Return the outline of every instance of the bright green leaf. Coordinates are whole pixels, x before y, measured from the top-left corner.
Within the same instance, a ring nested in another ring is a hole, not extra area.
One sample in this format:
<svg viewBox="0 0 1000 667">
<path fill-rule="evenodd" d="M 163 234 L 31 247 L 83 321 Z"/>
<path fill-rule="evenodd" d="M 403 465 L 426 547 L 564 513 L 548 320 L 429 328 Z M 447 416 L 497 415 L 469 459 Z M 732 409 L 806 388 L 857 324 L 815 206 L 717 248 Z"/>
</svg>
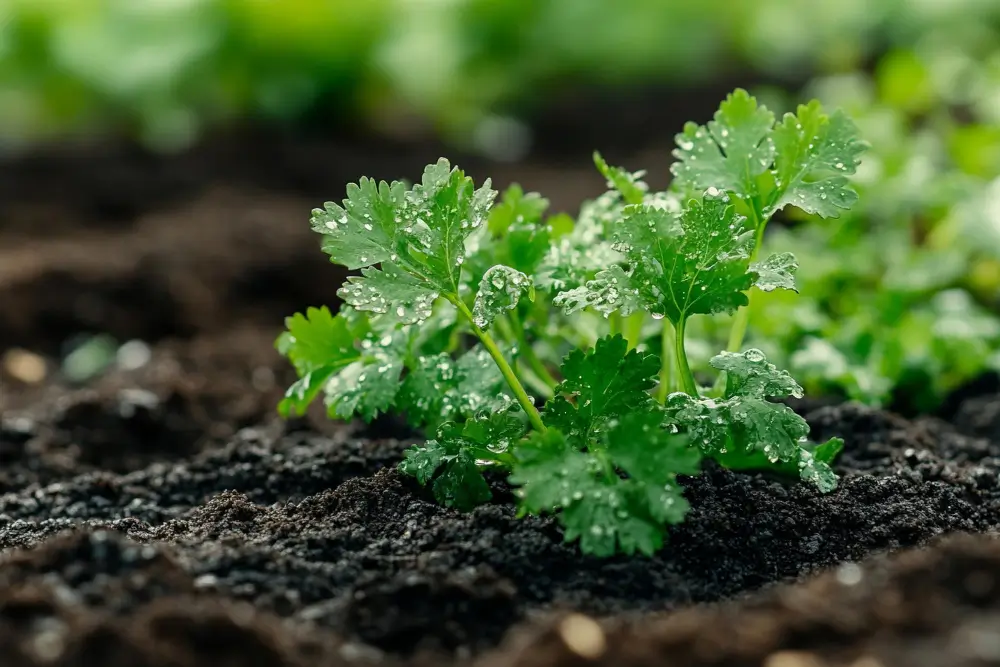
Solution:
<svg viewBox="0 0 1000 667">
<path fill-rule="evenodd" d="M 696 190 L 705 190 L 712 187 L 731 192 L 745 201 L 759 194 L 756 179 L 771 166 L 775 149 L 769 135 L 774 121 L 774 115 L 764 107 L 759 107 L 755 98 L 742 89 L 737 89 L 724 101 L 707 127 L 687 122 L 682 133 L 677 136 L 674 154 L 680 161 L 672 165 L 672 172 L 680 185 L 685 185 Z"/>
<path fill-rule="evenodd" d="M 777 192 L 779 196 L 770 211 L 776 210 L 791 204 L 805 211 L 825 218 L 838 217 L 841 211 L 850 208 L 859 198 L 848 186 L 847 176 L 855 173 L 862 154 L 868 146 L 858 138 L 857 126 L 840 110 L 827 117 L 819 102 L 814 100 L 807 105 L 800 105 L 796 114 L 788 113 L 774 129 L 773 138 L 775 149 L 774 170 Z"/>
<path fill-rule="evenodd" d="M 483 225 L 496 194 L 487 183 L 479 190 L 462 171 L 442 159 L 425 169 L 421 183 L 408 190 L 399 182 L 376 185 L 371 179 L 362 179 L 358 185 L 349 185 L 343 206 L 327 202 L 326 209 L 313 211 L 313 229 L 324 235 L 323 247 L 333 261 L 353 269 L 362 268 L 362 276 L 352 278 L 338 294 L 356 308 L 381 313 L 395 313 L 404 324 L 419 321 L 430 315 L 433 302 L 440 293 L 458 294 L 467 238 Z"/>
<path fill-rule="evenodd" d="M 795 283 L 795 274 L 798 268 L 798 264 L 794 256 L 790 252 L 771 254 L 765 261 L 752 263 L 750 267 L 750 272 L 758 274 L 754 284 L 759 289 L 766 292 L 770 292 L 776 289 L 784 289 L 798 292 Z"/>
<path fill-rule="evenodd" d="M 522 294 L 527 294 L 530 300 L 534 300 L 534 290 L 531 279 L 523 273 L 507 266 L 497 265 L 487 270 L 480 283 L 473 309 L 473 322 L 481 329 L 485 330 L 489 328 L 495 319 L 506 311 L 515 309 Z"/>
<path fill-rule="evenodd" d="M 586 442 L 601 432 L 608 421 L 634 410 L 640 410 L 653 400 L 647 391 L 654 386 L 660 369 L 659 358 L 651 353 L 628 350 L 628 344 L 621 335 L 599 339 L 594 349 L 587 353 L 575 349 L 565 360 L 561 370 L 564 380 L 555 390 L 555 398 L 547 405 L 543 415 L 545 423 L 562 431 L 573 440 Z"/>
<path fill-rule="evenodd" d="M 642 171 L 631 173 L 620 167 L 613 167 L 608 165 L 600 154 L 596 150 L 593 154 L 594 162 L 599 171 L 607 180 L 607 186 L 620 192 L 626 204 L 642 204 L 649 189 L 648 185 L 640 179 L 645 175 Z"/>
<path fill-rule="evenodd" d="M 326 383 L 332 375 L 361 358 L 361 354 L 355 346 L 355 335 L 344 316 L 333 316 L 327 307 L 308 309 L 305 315 L 298 313 L 286 319 L 287 330 L 276 341 L 276 348 L 292 362 L 300 378 L 289 388 L 279 406 L 279 412 L 286 417 L 293 414 L 303 414 L 308 406 L 324 388 Z"/>
</svg>

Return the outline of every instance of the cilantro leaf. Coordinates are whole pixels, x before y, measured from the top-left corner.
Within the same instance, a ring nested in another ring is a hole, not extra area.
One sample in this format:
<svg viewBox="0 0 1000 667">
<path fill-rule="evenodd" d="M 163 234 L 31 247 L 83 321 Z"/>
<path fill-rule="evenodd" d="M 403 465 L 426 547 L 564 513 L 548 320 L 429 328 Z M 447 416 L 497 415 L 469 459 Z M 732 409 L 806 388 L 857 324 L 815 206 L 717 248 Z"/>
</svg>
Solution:
<svg viewBox="0 0 1000 667">
<path fill-rule="evenodd" d="M 796 114 L 787 113 L 773 131 L 773 140 L 775 148 L 774 172 L 777 196 L 770 210 L 778 210 L 790 203 L 805 211 L 825 218 L 838 217 L 841 210 L 850 208 L 858 199 L 858 195 L 848 187 L 847 175 L 854 174 L 867 145 L 859 139 L 856 126 L 840 109 L 828 117 L 819 102 L 814 100 L 807 105 L 799 105 Z"/>
<path fill-rule="evenodd" d="M 726 194 L 711 189 L 700 203 L 693 199 L 679 217 L 667 210 L 650 205 L 627 207 L 624 218 L 614 228 L 615 248 L 625 256 L 629 269 L 624 274 L 612 268 L 600 273 L 586 288 L 591 294 L 579 291 L 563 292 L 556 301 L 570 313 L 584 305 L 594 305 L 605 312 L 620 308 L 625 314 L 635 309 L 637 303 L 656 317 L 667 316 L 675 325 L 692 315 L 702 313 L 733 312 L 748 302 L 746 294 L 756 276 L 749 271 L 749 258 L 753 243 L 753 233 L 744 228 L 744 218 L 737 215 Z"/>
<path fill-rule="evenodd" d="M 346 303 L 358 309 L 380 314 L 390 313 L 390 308 L 401 323 L 410 324 L 422 321 L 431 315 L 433 304 L 439 295 L 438 291 L 429 289 L 426 282 L 413 277 L 391 262 L 382 262 L 382 269 L 366 268 L 361 270 L 362 276 L 350 276 L 345 284 L 337 293 Z"/>
<path fill-rule="evenodd" d="M 333 202 L 326 202 L 324 209 L 313 209 L 311 224 L 313 230 L 323 235 L 322 250 L 331 256 L 331 260 L 353 270 L 390 260 L 396 252 L 396 247 L 401 243 L 400 224 L 396 213 L 405 206 L 406 191 L 404 183 L 394 181 L 391 185 L 384 182 L 378 183 L 372 179 L 362 177 L 357 184 L 347 184 L 347 197 L 343 202 L 343 207 Z"/>
<path fill-rule="evenodd" d="M 750 271 L 758 275 L 754 285 L 763 291 L 768 292 L 778 289 L 785 289 L 797 292 L 794 276 L 798 268 L 798 264 L 794 255 L 788 252 L 771 254 L 767 259 L 761 262 L 755 262 L 750 265 Z"/>
<path fill-rule="evenodd" d="M 530 301 L 534 299 L 534 289 L 531 279 L 524 273 L 503 265 L 496 265 L 487 270 L 480 283 L 473 309 L 473 321 L 481 330 L 489 329 L 496 317 L 504 312 L 515 308 L 522 294 L 527 294 Z"/>
<path fill-rule="evenodd" d="M 804 446 L 810 429 L 806 421 L 787 406 L 770 402 L 767 398 L 801 397 L 802 389 L 788 373 L 767 362 L 765 355 L 755 348 L 741 354 L 725 352 L 713 358 L 710 365 L 727 373 L 727 387 L 723 399 L 701 398 L 678 392 L 669 395 L 665 407 L 668 422 L 688 434 L 693 444 L 731 469 L 773 468 L 779 471 L 790 472 L 826 491 L 836 486 L 836 479 L 826 462 L 838 453 L 830 442 L 824 445 L 819 456 Z"/>
<path fill-rule="evenodd" d="M 683 133 L 676 136 L 677 149 L 672 153 L 681 161 L 674 164 L 671 170 L 680 185 L 686 185 L 696 190 L 703 190 L 713 187 L 731 192 L 742 199 L 747 200 L 760 194 L 756 179 L 770 167 L 774 157 L 775 147 L 769 135 L 774 121 L 774 115 L 764 107 L 759 107 L 756 100 L 743 89 L 736 89 L 720 106 L 707 128 L 690 122 L 685 125 Z"/>
<path fill-rule="evenodd" d="M 660 522 L 675 523 L 682 521 L 688 508 L 675 481 L 677 474 L 695 475 L 700 472 L 701 455 L 696 448 L 689 447 L 685 438 L 671 434 L 662 428 L 662 414 L 658 411 L 649 410 L 631 413 L 622 419 L 608 435 L 608 452 L 614 463 L 628 474 L 629 478 L 643 487 L 643 497 L 652 517 Z"/>
<path fill-rule="evenodd" d="M 409 449 L 399 467 L 402 473 L 415 477 L 420 484 L 426 485 L 433 480 L 432 489 L 436 500 L 446 506 L 465 511 L 490 500 L 491 493 L 479 465 L 509 464 L 510 458 L 507 452 L 512 442 L 523 436 L 525 429 L 523 421 L 508 408 L 485 415 L 480 415 L 461 424 L 450 422 L 444 424 L 438 429 L 436 438 Z"/>
<path fill-rule="evenodd" d="M 387 411 L 393 404 L 399 391 L 399 379 L 404 367 L 403 360 L 387 350 L 377 350 L 367 362 L 356 362 L 333 376 L 328 382 L 325 388 L 327 410 L 330 416 L 348 419 L 356 414 L 366 421 L 371 421 L 381 412 Z"/>
<path fill-rule="evenodd" d="M 802 388 L 786 371 L 777 369 L 773 364 L 769 363 L 763 353 L 756 349 L 750 349 L 742 353 L 723 352 L 713 358 L 710 362 L 713 368 L 727 372 L 727 396 L 740 396 L 761 399 L 775 397 L 790 397 L 800 398 L 804 395 Z"/>
<path fill-rule="evenodd" d="M 848 187 L 847 176 L 854 174 L 867 144 L 859 139 L 856 126 L 841 110 L 827 116 L 818 100 L 799 106 L 795 114 L 788 113 L 776 125 L 774 115 L 743 90 L 739 88 L 726 98 L 707 127 L 689 122 L 676 138 L 678 148 L 672 153 L 680 160 L 671 167 L 678 187 L 703 191 L 711 186 L 727 191 L 744 202 L 754 213 L 754 224 L 763 225 L 777 211 L 789 204 L 825 218 L 837 217 L 841 210 L 850 208 L 857 201 L 857 194 Z"/>
<path fill-rule="evenodd" d="M 655 386 L 660 367 L 659 358 L 652 354 L 628 349 L 628 342 L 620 335 L 599 339 L 592 351 L 575 350 L 566 357 L 561 370 L 564 380 L 555 390 L 555 396 L 547 405 L 542 418 L 546 424 L 562 431 L 575 442 L 586 442 L 601 432 L 609 421 L 634 410 L 641 410 L 653 402 L 648 390 Z"/>
<path fill-rule="evenodd" d="M 539 224 L 550 202 L 535 192 L 525 193 L 520 185 L 515 183 L 511 185 L 504 191 L 501 202 L 492 209 L 489 216 L 488 228 L 493 237 L 501 237 L 507 233 L 512 226 L 527 224 Z"/>
<path fill-rule="evenodd" d="M 409 422 L 415 426 L 429 425 L 434 426 L 444 421 L 472 418 L 478 412 L 485 410 L 498 410 L 511 401 L 503 392 L 505 384 L 502 374 L 492 361 L 484 348 L 477 346 L 456 360 L 446 353 L 419 357 L 403 382 L 395 406 L 406 413 Z"/>
<path fill-rule="evenodd" d="M 541 221 L 549 202 L 535 193 L 524 193 L 520 186 L 513 184 L 504 192 L 503 201 L 492 209 L 487 228 L 470 238 L 467 247 L 469 251 L 465 265 L 468 269 L 470 286 L 480 283 L 485 273 L 494 265 L 505 265 L 528 275 L 533 275 L 537 267 L 550 249 L 552 234 L 549 224 Z"/>
<path fill-rule="evenodd" d="M 798 466 L 798 472 L 801 480 L 813 484 L 824 494 L 834 490 L 837 485 L 837 476 L 830 465 L 843 448 L 844 442 L 839 438 L 833 438 L 826 442 L 811 449 L 805 447 L 801 448 Z"/>
<path fill-rule="evenodd" d="M 554 294 L 579 287 L 596 275 L 601 270 L 618 262 L 621 258 L 608 241 L 608 231 L 621 217 L 624 206 L 618 191 L 609 191 L 594 199 L 583 204 L 575 224 L 570 232 L 559 237 L 556 243 L 552 244 L 534 274 L 536 286 L 547 290 Z"/>
<path fill-rule="evenodd" d="M 596 150 L 593 154 L 594 162 L 599 171 L 607 180 L 608 187 L 616 189 L 622 196 L 627 204 L 642 204 L 649 189 L 648 185 L 640 179 L 646 174 L 642 171 L 631 173 L 620 167 L 613 167 L 608 165 L 600 154 Z"/>
<path fill-rule="evenodd" d="M 333 315 L 326 306 L 318 308 L 308 308 L 305 315 L 298 313 L 286 319 L 287 330 L 275 341 L 279 352 L 290 359 L 300 378 L 287 391 L 278 408 L 280 413 L 286 417 L 293 414 L 302 414 L 323 388 L 332 375 L 361 358 L 361 354 L 355 347 L 355 335 L 358 329 L 352 330 L 345 317 Z"/>
<path fill-rule="evenodd" d="M 550 427 L 544 432 L 531 432 L 525 441 L 519 444 L 515 450 L 516 462 L 509 483 L 520 487 L 517 492 L 522 510 L 534 514 L 569 506 L 573 501 L 582 499 L 584 490 L 579 484 L 589 485 L 594 474 L 598 472 L 598 462 L 569 443 L 564 434 L 556 428 Z"/>
<path fill-rule="evenodd" d="M 585 285 L 559 293 L 553 301 L 554 305 L 563 309 L 567 316 L 585 308 L 590 307 L 605 315 L 609 315 L 614 312 L 620 312 L 623 317 L 643 308 L 644 303 L 640 300 L 638 289 L 632 286 L 632 279 L 620 265 L 613 265 L 609 269 L 599 272 L 593 280 L 587 281 Z"/>
<path fill-rule="evenodd" d="M 659 410 L 651 409 L 629 414 L 609 430 L 605 441 L 595 442 L 584 452 L 572 445 L 558 429 L 550 428 L 544 433 L 534 433 L 518 446 L 511 483 L 517 485 L 522 510 L 533 513 L 556 512 L 565 528 L 564 539 L 568 542 L 579 539 L 582 552 L 599 556 L 609 556 L 618 549 L 627 554 L 638 552 L 650 555 L 662 546 L 665 533 L 664 525 L 682 521 L 689 507 L 676 480 L 676 474 L 697 474 L 700 457 L 697 451 L 686 446 L 684 439 L 670 434 L 661 427 Z M 615 472 L 614 465 L 622 468 L 629 476 L 624 479 Z"/>
<path fill-rule="evenodd" d="M 466 240 L 486 219 L 496 193 L 486 184 L 478 190 L 463 172 L 443 158 L 425 169 L 421 182 L 408 190 L 401 182 L 375 184 L 372 179 L 363 179 L 356 185 L 349 185 L 343 206 L 331 202 L 313 212 L 312 228 L 324 236 L 323 248 L 333 261 L 354 269 L 362 269 L 362 276 L 353 276 L 337 294 L 356 308 L 381 313 L 396 313 L 404 323 L 416 322 L 430 316 L 432 303 L 440 293 L 458 294 Z"/>
</svg>

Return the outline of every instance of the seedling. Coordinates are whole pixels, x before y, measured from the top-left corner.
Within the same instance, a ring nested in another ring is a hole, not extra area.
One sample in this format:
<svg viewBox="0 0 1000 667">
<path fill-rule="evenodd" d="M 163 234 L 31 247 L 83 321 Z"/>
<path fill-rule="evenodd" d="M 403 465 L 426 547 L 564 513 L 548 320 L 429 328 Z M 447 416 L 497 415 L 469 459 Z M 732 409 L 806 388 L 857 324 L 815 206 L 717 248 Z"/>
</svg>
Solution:
<svg viewBox="0 0 1000 667">
<path fill-rule="evenodd" d="M 397 410 L 433 437 L 407 451 L 399 470 L 429 487 L 438 502 L 464 511 L 491 499 L 484 470 L 502 471 L 516 488 L 522 513 L 555 513 L 584 552 L 603 556 L 618 552 L 651 554 L 662 546 L 667 525 L 681 522 L 688 509 L 678 475 L 697 475 L 704 456 L 738 470 L 766 470 L 801 478 L 826 493 L 838 483 L 829 464 L 843 445 L 837 438 L 818 446 L 808 442 L 809 425 L 791 409 L 768 399 L 802 396 L 801 387 L 754 348 L 740 352 L 752 290 L 795 289 L 796 259 L 787 253 L 758 260 L 768 220 L 788 204 L 823 217 L 834 217 L 857 199 L 847 184 L 864 148 L 851 121 L 839 112 L 827 116 L 815 101 L 778 121 L 743 90 L 735 91 L 705 128 L 689 123 L 677 138 L 675 180 L 667 192 L 650 192 L 641 175 L 594 160 L 612 189 L 582 207 L 576 221 L 561 215 L 545 218 L 547 201 L 513 186 L 498 205 L 488 180 L 480 187 L 445 159 L 427 167 L 418 185 L 364 179 L 347 187 L 347 199 L 313 211 L 312 224 L 334 262 L 359 271 L 338 291 L 345 304 L 336 316 L 324 307 L 291 317 L 278 345 L 300 374 L 279 408 L 285 415 L 301 412 L 322 392 L 331 417 L 371 419 L 383 411 Z M 729 349 L 710 359 L 721 380 L 704 389 L 691 371 L 684 340 L 690 317 L 735 314 Z"/>
</svg>

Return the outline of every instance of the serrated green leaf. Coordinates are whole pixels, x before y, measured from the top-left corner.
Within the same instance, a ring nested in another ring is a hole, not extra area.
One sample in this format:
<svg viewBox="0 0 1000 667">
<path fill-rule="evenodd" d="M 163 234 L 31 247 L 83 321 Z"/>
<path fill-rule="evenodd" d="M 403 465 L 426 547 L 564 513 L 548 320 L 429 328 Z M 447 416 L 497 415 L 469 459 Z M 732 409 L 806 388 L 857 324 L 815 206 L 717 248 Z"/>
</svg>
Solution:
<svg viewBox="0 0 1000 667">
<path fill-rule="evenodd" d="M 628 284 L 622 288 L 627 291 L 618 302 L 628 310 L 637 302 L 655 317 L 666 317 L 676 324 L 692 315 L 734 311 L 748 302 L 746 293 L 755 278 L 748 270 L 754 235 L 743 227 L 744 218 L 738 216 L 725 193 L 713 191 L 706 194 L 703 202 L 691 201 L 679 218 L 669 211 L 653 206 L 633 206 L 626 209 L 624 218 L 613 230 L 616 249 L 626 257 Z M 606 298 L 608 281 L 620 286 L 624 278 L 608 272 L 593 287 L 599 293 L 588 300 L 609 308 L 617 302 Z M 582 300 L 575 292 L 567 296 L 559 295 L 562 303 L 575 308 Z"/>
<path fill-rule="evenodd" d="M 641 489 L 640 497 L 652 517 L 658 522 L 679 523 L 685 516 L 688 506 L 676 481 L 677 474 L 695 475 L 700 472 L 701 455 L 698 449 L 689 446 L 686 437 L 673 434 L 662 427 L 663 414 L 658 410 L 647 410 L 627 414 L 608 435 L 608 453 L 614 463 L 628 474 L 630 480 Z"/>
<path fill-rule="evenodd" d="M 593 279 L 598 272 L 620 261 L 621 257 L 609 244 L 607 230 L 621 218 L 624 205 L 618 192 L 609 191 L 596 198 L 583 204 L 575 225 L 569 234 L 561 235 L 550 247 L 534 274 L 536 286 L 554 294 L 582 286 L 587 281 Z"/>
<path fill-rule="evenodd" d="M 786 371 L 777 369 L 775 365 L 768 362 L 764 353 L 756 349 L 749 349 L 742 353 L 723 352 L 711 359 L 710 363 L 714 368 L 727 372 L 727 381 L 726 398 L 736 396 L 754 398 L 792 397 L 799 398 L 803 397 L 803 389 Z"/>
<path fill-rule="evenodd" d="M 730 400 L 729 412 L 732 440 L 736 448 L 745 451 L 761 451 L 771 463 L 794 460 L 799 456 L 800 446 L 809 433 L 809 427 L 805 420 L 787 406 L 773 403 L 761 399 L 742 397 Z"/>
<path fill-rule="evenodd" d="M 378 183 L 372 179 L 362 177 L 357 184 L 349 184 L 343 206 L 328 201 L 323 209 L 314 209 L 311 221 L 313 230 L 323 235 L 323 250 L 331 256 L 331 260 L 353 270 L 390 260 L 401 242 L 399 211 L 405 206 L 406 188 L 402 182 Z"/>
<path fill-rule="evenodd" d="M 599 272 L 593 280 L 587 282 L 584 286 L 563 292 L 557 295 L 553 302 L 556 307 L 562 308 L 567 315 L 589 307 L 605 315 L 618 311 L 623 316 L 627 316 L 643 308 L 644 303 L 640 300 L 638 289 L 632 286 L 632 280 L 619 265 L 613 265 L 609 269 Z"/>
<path fill-rule="evenodd" d="M 648 410 L 628 414 L 607 433 L 607 444 L 592 443 L 587 453 L 572 445 L 558 429 L 550 428 L 544 433 L 535 433 L 518 445 L 511 483 L 517 485 L 522 509 L 531 513 L 556 512 L 565 528 L 565 541 L 580 540 L 580 548 L 585 553 L 606 557 L 618 550 L 628 554 L 639 552 L 651 554 L 662 546 L 666 524 L 682 521 L 689 507 L 676 480 L 676 474 L 697 474 L 700 454 L 686 446 L 684 440 L 662 430 L 659 410 L 650 405 Z M 623 480 L 607 463 L 618 464 L 629 476 Z"/>
<path fill-rule="evenodd" d="M 331 417 L 348 419 L 356 414 L 366 421 L 372 421 L 379 413 L 387 411 L 393 404 L 400 389 L 399 379 L 403 369 L 403 363 L 401 359 L 391 356 L 380 351 L 372 357 L 370 361 L 354 363 L 333 376 L 327 383 L 325 389 L 325 397 L 328 413 Z"/>
<path fill-rule="evenodd" d="M 766 398 L 801 397 L 802 389 L 789 374 L 768 363 L 763 353 L 754 348 L 741 354 L 724 352 L 711 359 L 712 366 L 727 373 L 727 388 L 723 399 L 700 398 L 677 392 L 668 396 L 665 408 L 668 423 L 688 433 L 691 443 L 733 469 L 773 468 L 786 473 L 789 464 L 794 467 L 791 472 L 825 490 L 836 484 L 836 479 L 827 463 L 839 451 L 834 441 L 812 451 L 804 447 L 810 429 L 806 421 L 787 406 L 770 402 Z"/>
<path fill-rule="evenodd" d="M 688 435 L 690 443 L 708 455 L 727 454 L 731 445 L 731 434 L 732 422 L 729 412 L 733 402 L 708 398 L 694 397 L 683 392 L 674 392 L 668 395 L 665 405 L 666 420 L 671 424 L 672 430 L 679 429 Z"/>
<path fill-rule="evenodd" d="M 362 277 L 351 276 L 345 284 L 337 293 L 346 303 L 359 310 L 381 314 L 392 313 L 402 324 L 414 324 L 431 316 L 434 301 L 438 298 L 439 292 L 428 288 L 426 281 L 416 279 L 391 262 L 384 262 L 381 269 L 366 268 L 362 269 Z"/>
<path fill-rule="evenodd" d="M 437 431 L 436 438 L 407 451 L 405 459 L 400 465 L 400 471 L 416 478 L 424 486 L 433 480 L 432 489 L 437 501 L 444 505 L 465 511 L 489 500 L 491 493 L 480 468 L 496 464 L 509 465 L 511 457 L 507 452 L 513 442 L 521 437 L 526 429 L 524 423 L 513 411 L 514 403 L 495 413 L 482 414 L 461 424 L 450 422 L 442 425 Z"/>
<path fill-rule="evenodd" d="M 753 224 L 764 224 L 778 210 L 789 204 L 823 217 L 835 217 L 855 203 L 857 196 L 848 186 L 847 176 L 853 174 L 867 145 L 859 140 L 855 124 L 840 110 L 827 117 L 818 101 L 799 106 L 796 114 L 787 114 L 775 125 L 774 115 L 743 90 L 736 90 L 722 104 L 707 127 L 688 122 L 683 133 L 676 136 L 677 149 L 673 153 L 680 160 L 672 166 L 676 187 L 689 190 L 702 190 L 713 187 L 730 192 L 757 213 Z"/>
<path fill-rule="evenodd" d="M 397 398 L 397 408 L 406 413 L 407 419 L 410 424 L 418 427 L 426 425 L 435 426 L 442 421 L 454 418 L 453 409 L 449 396 L 454 390 L 457 383 L 455 376 L 455 363 L 447 353 L 419 357 L 415 368 L 410 369 L 404 380 Z"/>
<path fill-rule="evenodd" d="M 461 511 L 468 511 L 490 500 L 492 496 L 488 485 L 482 473 L 471 456 L 464 452 L 461 452 L 445 465 L 444 472 L 433 482 L 433 491 L 436 501 L 447 507 L 452 507 Z"/>
<path fill-rule="evenodd" d="M 503 393 L 505 383 L 503 377 L 485 349 L 477 346 L 455 361 L 446 353 L 419 357 L 403 382 L 396 403 L 397 408 L 406 413 L 409 422 L 415 426 L 436 426 L 444 421 L 468 419 L 474 417 L 477 412 L 499 410 L 510 401 Z"/>
<path fill-rule="evenodd" d="M 414 445 L 406 450 L 403 461 L 399 465 L 399 470 L 404 474 L 414 477 L 421 485 L 426 486 L 433 478 L 439 468 L 449 458 L 449 452 L 442 444 L 435 440 L 429 440 L 421 445 Z"/>
<path fill-rule="evenodd" d="M 279 413 L 286 417 L 295 414 L 303 414 L 308 406 L 323 389 L 326 383 L 333 374 L 361 358 L 361 354 L 355 346 L 354 332 L 346 319 L 341 316 L 335 316 L 325 307 L 307 309 L 305 315 L 298 313 L 286 319 L 287 330 L 276 340 L 276 349 L 292 362 L 300 378 L 290 387 L 278 407 Z"/>
<path fill-rule="evenodd" d="M 326 306 L 318 308 L 309 307 L 305 315 L 297 313 L 286 319 L 286 334 L 278 338 L 284 353 L 299 372 L 303 373 L 326 366 L 346 365 L 361 356 L 355 347 L 355 339 L 345 319 L 333 315 Z"/>
<path fill-rule="evenodd" d="M 503 457 L 511 447 L 513 443 L 524 435 L 526 428 L 516 403 L 511 402 L 506 407 L 490 412 L 481 413 L 461 424 L 453 422 L 442 425 L 438 431 L 438 438 L 450 442 L 462 442 L 467 449 L 478 448 L 476 454 L 483 457 Z"/>
<path fill-rule="evenodd" d="M 796 114 L 787 113 L 774 130 L 773 139 L 775 148 L 774 171 L 777 191 L 780 195 L 775 202 L 772 211 L 791 204 L 805 211 L 825 218 L 838 217 L 842 210 L 850 208 L 857 200 L 857 194 L 848 188 L 847 176 L 855 173 L 862 154 L 868 146 L 858 138 L 857 126 L 840 110 L 827 117 L 819 102 L 814 100 L 808 104 L 799 106 Z"/>
<path fill-rule="evenodd" d="M 599 557 L 613 556 L 618 546 L 624 553 L 631 555 L 638 551 L 651 555 L 663 545 L 663 527 L 641 515 L 642 507 L 635 499 L 628 485 L 611 481 L 606 484 L 595 480 L 585 487 L 583 500 L 572 503 L 563 509 L 560 518 L 565 528 L 564 539 L 569 542 L 579 539 L 581 552 Z"/>
<path fill-rule="evenodd" d="M 555 396 L 546 406 L 543 416 L 546 425 L 559 429 L 572 439 L 584 443 L 601 433 L 608 421 L 634 410 L 639 410 L 653 402 L 648 390 L 655 386 L 660 367 L 659 358 L 653 354 L 628 349 L 628 344 L 621 335 L 599 339 L 594 349 L 587 353 L 576 349 L 566 357 L 561 370 L 564 380 L 555 390 Z"/>
<path fill-rule="evenodd" d="M 648 185 L 640 179 L 646 174 L 641 171 L 632 173 L 620 167 L 609 166 L 600 154 L 596 150 L 593 154 L 593 160 L 597 168 L 607 181 L 608 187 L 616 190 L 620 193 L 627 204 L 642 204 L 649 189 Z"/>
<path fill-rule="evenodd" d="M 508 403 L 511 399 L 505 394 L 506 382 L 489 353 L 483 346 L 477 345 L 456 360 L 456 390 L 452 402 L 458 415 L 470 417 L 482 411 L 493 411 Z"/>
<path fill-rule="evenodd" d="M 798 292 L 795 282 L 795 274 L 798 268 L 798 264 L 794 255 L 788 252 L 771 254 L 767 259 L 761 262 L 755 262 L 750 265 L 750 271 L 758 276 L 753 284 L 762 291 L 770 292 L 776 289 L 785 289 Z"/>
<path fill-rule="evenodd" d="M 504 192 L 500 203 L 495 206 L 490 213 L 488 226 L 490 233 L 497 237 L 505 235 L 513 225 L 534 224 L 540 223 L 545 212 L 548 208 L 550 202 L 535 192 L 525 193 L 520 185 L 515 183 L 509 186 Z"/>
<path fill-rule="evenodd" d="M 487 270 L 480 283 L 473 309 L 473 321 L 477 327 L 484 330 L 488 329 L 496 318 L 505 312 L 516 308 L 522 294 L 527 294 L 530 300 L 534 300 L 534 289 L 531 279 L 523 273 L 507 266 L 497 265 Z"/>
<path fill-rule="evenodd" d="M 352 277 L 339 294 L 356 308 L 381 313 L 397 313 L 403 323 L 416 322 L 430 315 L 433 302 L 441 292 L 458 294 L 466 240 L 485 220 L 496 193 L 486 184 L 478 190 L 463 172 L 443 158 L 425 169 L 421 183 L 408 190 L 400 182 L 375 184 L 371 179 L 361 179 L 358 185 L 350 185 L 342 207 L 331 202 L 313 212 L 313 229 L 324 235 L 323 247 L 333 261 L 355 269 L 362 268 L 362 277 Z"/>
<path fill-rule="evenodd" d="M 517 493 L 522 508 L 530 513 L 537 514 L 570 505 L 574 500 L 582 497 L 581 483 L 587 484 L 595 471 L 591 458 L 570 445 L 565 436 L 557 428 L 547 428 L 545 432 L 532 432 L 525 441 L 516 447 L 516 463 L 508 481 L 519 488 Z"/>
<path fill-rule="evenodd" d="M 687 122 L 683 132 L 676 137 L 677 148 L 673 153 L 680 161 L 674 164 L 671 170 L 679 184 L 699 191 L 713 187 L 731 192 L 743 199 L 747 200 L 760 194 L 756 179 L 770 167 L 774 156 L 775 148 L 769 136 L 775 117 L 743 89 L 736 89 L 722 104 L 707 127 Z"/>
<path fill-rule="evenodd" d="M 489 178 L 480 189 L 475 189 L 473 181 L 457 168 L 452 168 L 444 158 L 426 168 L 420 185 L 414 187 L 407 201 L 408 206 L 403 211 L 404 223 L 412 228 L 413 243 L 411 254 L 417 261 L 419 274 L 425 272 L 439 290 L 457 292 L 461 267 L 465 255 L 464 240 L 486 220 L 497 193 L 491 189 Z"/>
<path fill-rule="evenodd" d="M 836 489 L 838 482 L 837 476 L 830 465 L 843 448 L 843 440 L 839 438 L 833 438 L 827 442 L 810 449 L 803 447 L 800 452 L 800 459 L 798 463 L 798 471 L 801 480 L 815 485 L 821 493 L 828 493 Z"/>
</svg>

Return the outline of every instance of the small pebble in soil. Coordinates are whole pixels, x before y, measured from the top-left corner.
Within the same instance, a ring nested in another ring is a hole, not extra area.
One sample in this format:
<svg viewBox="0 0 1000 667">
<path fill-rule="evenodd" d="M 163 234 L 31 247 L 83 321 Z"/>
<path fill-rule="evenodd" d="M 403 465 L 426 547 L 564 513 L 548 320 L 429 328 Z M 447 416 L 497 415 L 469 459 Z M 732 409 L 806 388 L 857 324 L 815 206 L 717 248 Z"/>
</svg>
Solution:
<svg viewBox="0 0 1000 667">
<path fill-rule="evenodd" d="M 590 618 L 581 614 L 573 614 L 566 617 L 559 625 L 558 631 L 563 642 L 569 650 L 587 660 L 595 660 L 601 657 L 607 649 L 607 642 L 604 632 L 599 624 Z"/>
<path fill-rule="evenodd" d="M 29 351 L 17 348 L 13 348 L 4 353 L 2 361 L 3 369 L 13 378 L 26 384 L 37 384 L 43 381 L 47 374 L 47 368 L 44 358 Z"/>
</svg>

